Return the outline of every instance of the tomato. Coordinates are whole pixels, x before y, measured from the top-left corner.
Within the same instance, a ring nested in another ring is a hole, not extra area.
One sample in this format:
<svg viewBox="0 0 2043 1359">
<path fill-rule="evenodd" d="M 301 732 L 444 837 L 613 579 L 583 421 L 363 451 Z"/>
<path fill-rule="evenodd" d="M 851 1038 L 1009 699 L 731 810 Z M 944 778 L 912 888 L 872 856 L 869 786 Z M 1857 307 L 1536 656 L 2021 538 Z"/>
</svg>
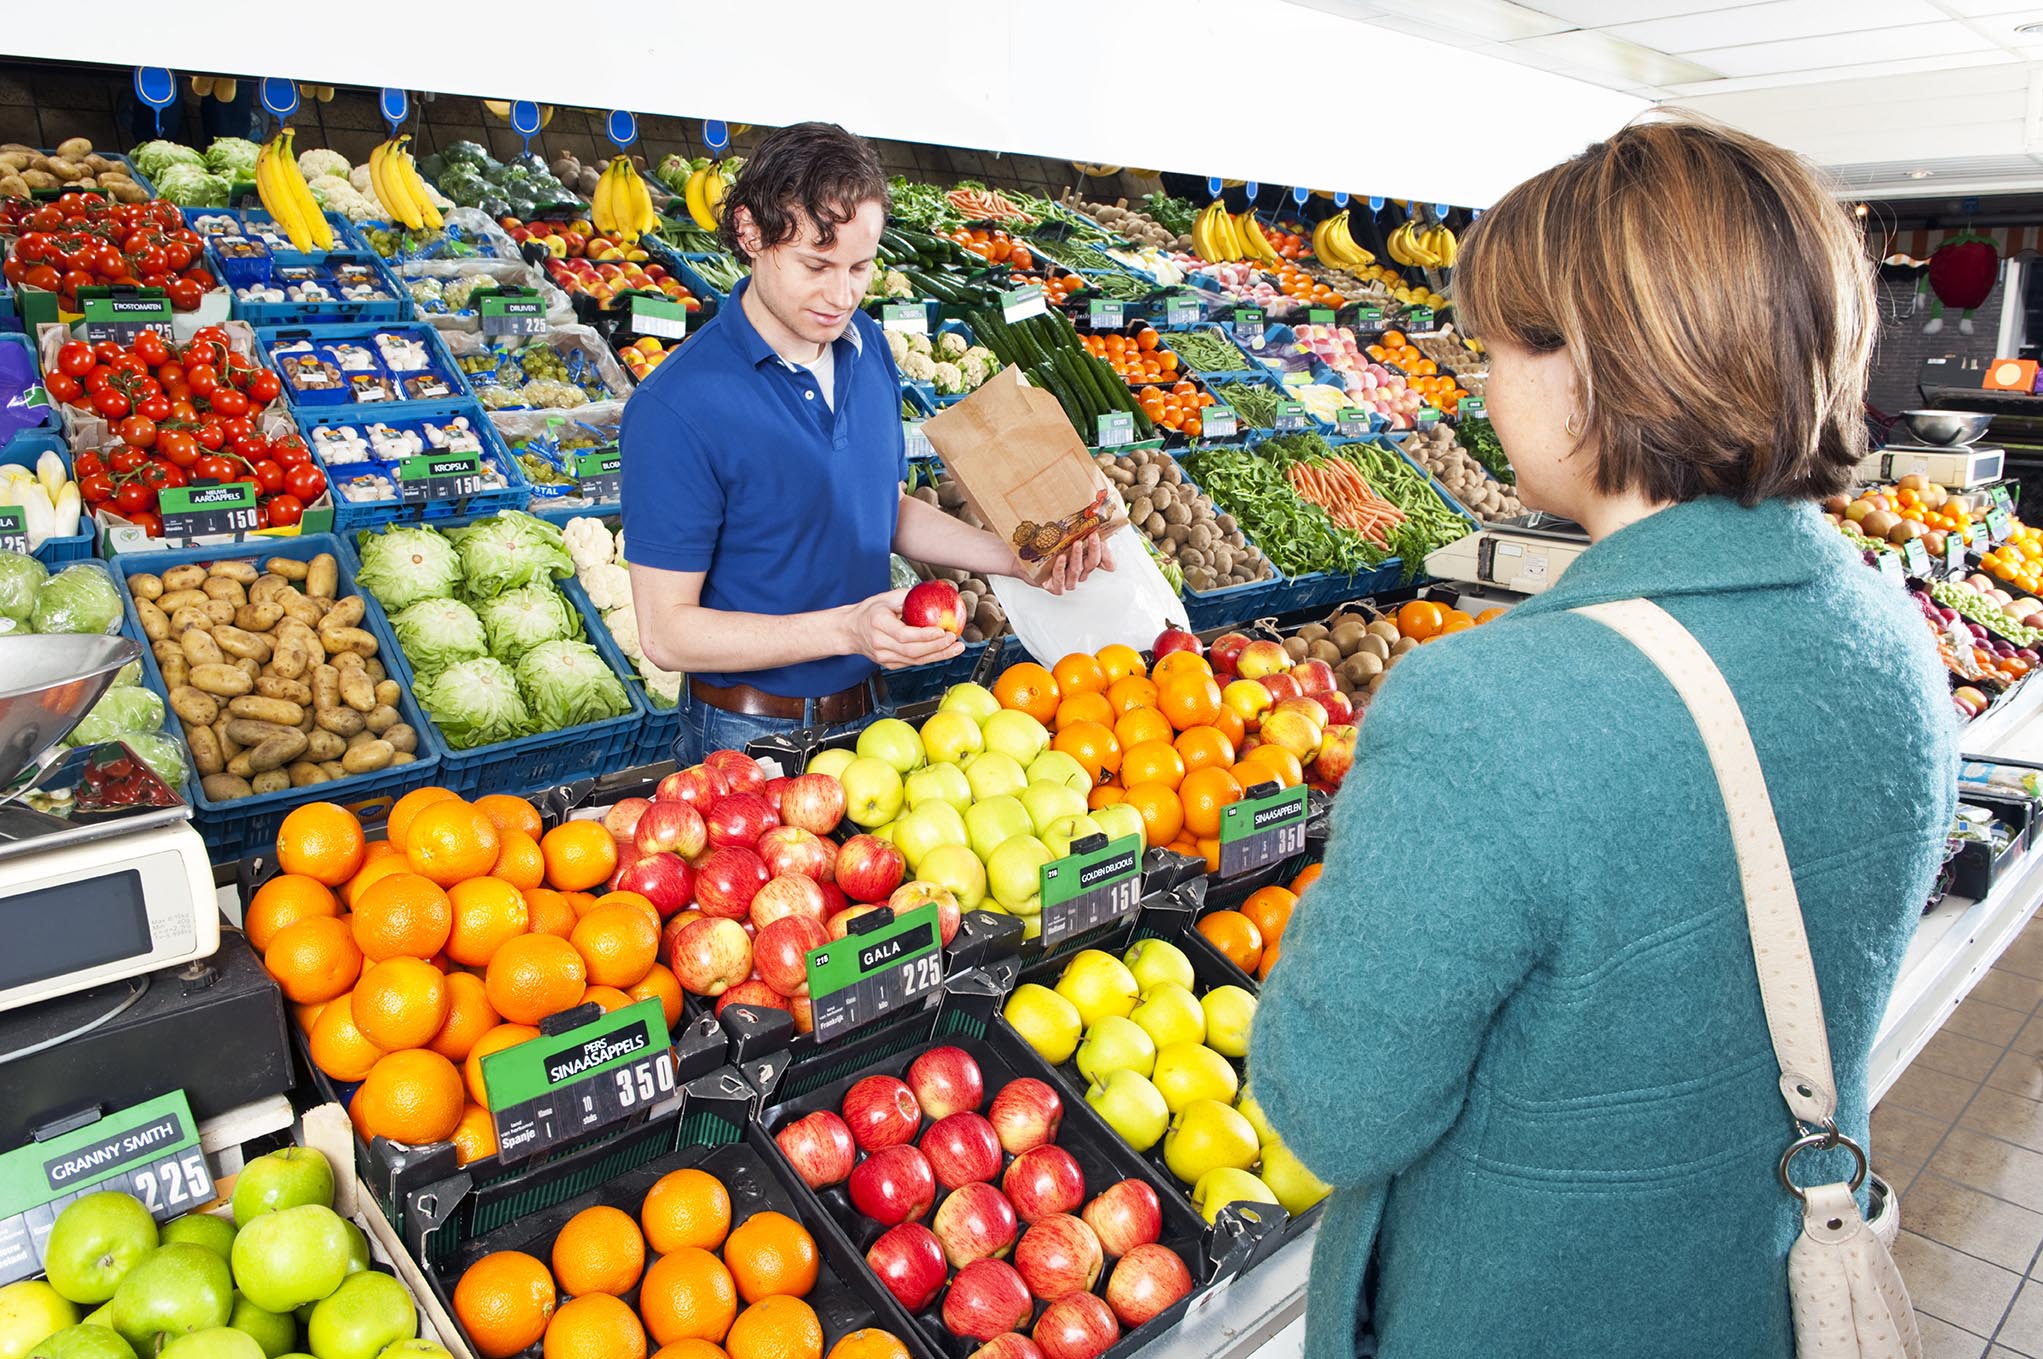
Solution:
<svg viewBox="0 0 2043 1359">
<path fill-rule="evenodd" d="M 173 408 L 171 400 L 159 391 L 151 394 L 136 403 L 136 412 L 154 421 L 161 422 L 171 418 Z"/>
<path fill-rule="evenodd" d="M 195 267 L 186 271 L 184 277 L 202 290 L 209 290 L 218 285 L 215 277 L 209 270 L 203 267 Z"/>
<path fill-rule="evenodd" d="M 50 397 L 60 402 L 67 403 L 75 402 L 83 391 L 82 385 L 76 377 L 60 372 L 50 373 L 43 384 Z"/>
<path fill-rule="evenodd" d="M 153 370 L 169 362 L 171 355 L 170 345 L 156 331 L 145 331 L 136 337 L 132 353 Z"/>
<path fill-rule="evenodd" d="M 81 496 L 87 501 L 95 504 L 107 501 L 113 496 L 114 490 L 111 478 L 104 473 L 96 473 L 91 475 L 79 476 L 78 481 Z"/>
<path fill-rule="evenodd" d="M 109 389 L 113 383 L 114 371 L 103 366 L 96 366 L 84 376 L 83 385 L 87 391 L 96 394 Z"/>
<path fill-rule="evenodd" d="M 174 240 L 166 242 L 161 248 L 166 260 L 167 271 L 180 272 L 191 265 L 194 257 L 194 250 L 190 245 Z"/>
<path fill-rule="evenodd" d="M 156 502 L 156 490 L 137 480 L 123 483 L 116 492 L 114 498 L 116 507 L 124 513 L 152 509 Z"/>
<path fill-rule="evenodd" d="M 165 394 L 172 400 L 174 420 L 190 422 L 198 420 L 198 414 L 191 400 L 189 390 L 183 390 L 180 383 L 180 388 L 166 390 Z"/>
<path fill-rule="evenodd" d="M 272 455 L 277 462 L 287 469 L 310 464 L 312 460 L 310 453 L 297 435 L 288 435 L 272 442 Z"/>
<path fill-rule="evenodd" d="M 205 290 L 201 285 L 185 277 L 173 281 L 167 285 L 165 290 L 175 310 L 188 312 L 197 310 L 203 300 Z"/>
<path fill-rule="evenodd" d="M 231 350 L 231 344 L 227 333 L 221 326 L 213 325 L 199 328 L 192 336 L 189 347 L 198 350 L 202 353 L 223 355 Z"/>
<path fill-rule="evenodd" d="M 106 470 L 105 460 L 98 451 L 86 451 L 77 454 L 73 460 L 73 476 L 81 480 L 88 476 L 104 474 Z"/>
<path fill-rule="evenodd" d="M 0 276 L 4 276 L 9 283 L 19 286 L 25 283 L 29 267 L 15 256 L 9 256 L 4 262 L 0 262 Z"/>
<path fill-rule="evenodd" d="M 156 366 L 155 378 L 166 387 L 186 381 L 186 371 L 182 363 L 177 361 L 173 358 Z"/>
<path fill-rule="evenodd" d="M 230 434 L 231 450 L 233 454 L 250 461 L 270 457 L 271 451 L 268 440 L 256 433 L 251 432 L 244 434 Z M 228 428 L 241 422 L 237 421 L 226 422 Z"/>
<path fill-rule="evenodd" d="M 318 468 L 307 463 L 290 468 L 284 478 L 284 487 L 292 497 L 307 503 L 317 500 L 327 489 L 326 478 Z"/>
<path fill-rule="evenodd" d="M 125 394 L 109 388 L 96 393 L 93 399 L 93 407 L 100 415 L 109 420 L 117 420 L 127 415 L 131 408 L 131 402 Z"/>
<path fill-rule="evenodd" d="M 218 450 L 226 444 L 226 435 L 221 421 L 210 416 L 199 424 L 195 437 L 198 444 L 210 452 Z"/>
<path fill-rule="evenodd" d="M 129 353 L 121 353 L 108 362 L 108 366 L 118 372 L 128 373 L 139 377 L 148 375 L 148 366 L 136 355 Z"/>
<path fill-rule="evenodd" d="M 102 364 L 111 365 L 118 359 L 124 356 L 126 352 L 122 345 L 110 340 L 104 340 L 92 346 L 92 353 L 95 360 Z"/>
<path fill-rule="evenodd" d="M 250 379 L 247 386 L 247 397 L 258 407 L 265 406 L 277 400 L 281 394 L 281 381 L 277 374 L 266 369 L 257 372 Z"/>
<path fill-rule="evenodd" d="M 135 449 L 145 449 L 153 447 L 157 443 L 158 432 L 154 420 L 143 414 L 132 414 L 118 423 L 117 432 L 124 443 Z"/>
<path fill-rule="evenodd" d="M 93 369 L 96 361 L 91 346 L 81 341 L 71 341 L 63 344 L 58 351 L 57 366 L 62 373 L 74 378 L 81 378 Z"/>
<path fill-rule="evenodd" d="M 153 482 L 160 488 L 180 488 L 188 485 L 191 479 L 185 470 L 175 465 L 159 465 L 153 469 L 154 473 Z"/>
<path fill-rule="evenodd" d="M 180 429 L 168 429 L 159 431 L 157 452 L 174 466 L 180 468 L 191 468 L 199 457 L 199 445 L 190 432 Z"/>
<path fill-rule="evenodd" d="M 124 474 L 132 472 L 147 464 L 149 456 L 138 447 L 123 447 L 113 451 L 108 460 L 112 472 L 116 474 Z"/>
<path fill-rule="evenodd" d="M 230 386 L 221 385 L 208 395 L 210 408 L 216 413 L 229 417 L 245 416 L 249 410 L 249 401 L 246 394 Z"/>
<path fill-rule="evenodd" d="M 161 520 L 157 514 L 149 511 L 135 511 L 124 516 L 132 525 L 152 538 L 161 538 L 163 533 Z"/>
<path fill-rule="evenodd" d="M 283 468 L 274 461 L 266 458 L 255 461 L 252 466 L 253 478 L 258 486 L 264 493 L 273 494 L 283 490 L 286 484 L 286 474 Z"/>
<path fill-rule="evenodd" d="M 231 459 L 217 454 L 209 454 L 198 459 L 192 470 L 195 477 L 202 481 L 226 482 L 237 480 L 240 465 Z"/>
<path fill-rule="evenodd" d="M 254 422 L 250 417 L 244 415 L 223 420 L 222 427 L 229 442 L 252 437 L 256 434 Z"/>
<path fill-rule="evenodd" d="M 95 286 L 99 281 L 88 269 L 67 268 L 62 277 L 60 292 L 68 294 L 75 294 L 79 288 Z"/>
<path fill-rule="evenodd" d="M 31 229 L 41 232 L 50 232 L 60 230 L 64 223 L 64 216 L 61 210 L 52 204 L 40 207 L 28 215 L 26 222 Z"/>
<path fill-rule="evenodd" d="M 209 363 L 202 362 L 194 365 L 188 364 L 186 376 L 186 381 L 195 395 L 201 398 L 211 398 L 219 388 L 218 370 Z"/>
<path fill-rule="evenodd" d="M 288 493 L 271 497 L 264 506 L 271 527 L 284 527 L 301 523 L 305 505 L 296 497 Z"/>
</svg>

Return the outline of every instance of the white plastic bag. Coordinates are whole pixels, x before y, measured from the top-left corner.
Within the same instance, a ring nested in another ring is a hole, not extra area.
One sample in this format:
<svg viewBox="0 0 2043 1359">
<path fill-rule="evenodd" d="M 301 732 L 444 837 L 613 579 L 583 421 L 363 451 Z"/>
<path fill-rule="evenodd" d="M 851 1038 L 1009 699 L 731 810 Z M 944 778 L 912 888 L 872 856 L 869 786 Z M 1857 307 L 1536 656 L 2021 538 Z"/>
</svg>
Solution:
<svg viewBox="0 0 2043 1359">
<path fill-rule="evenodd" d="M 1145 649 L 1166 626 L 1189 627 L 1184 606 L 1145 549 L 1137 529 L 1125 525 L 1108 540 L 1116 569 L 1096 571 L 1078 586 L 1059 597 L 1012 576 L 993 575 L 988 579 L 1008 618 L 1010 629 L 1029 653 L 1047 664 L 1075 651 L 1094 652 L 1115 642 Z"/>
</svg>

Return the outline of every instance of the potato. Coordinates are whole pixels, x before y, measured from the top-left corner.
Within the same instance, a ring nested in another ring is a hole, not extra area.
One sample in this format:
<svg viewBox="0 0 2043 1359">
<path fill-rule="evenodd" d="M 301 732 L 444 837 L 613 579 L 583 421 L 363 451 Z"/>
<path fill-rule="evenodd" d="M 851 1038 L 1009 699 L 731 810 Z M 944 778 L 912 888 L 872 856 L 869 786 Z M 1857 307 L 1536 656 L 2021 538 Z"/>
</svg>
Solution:
<svg viewBox="0 0 2043 1359">
<path fill-rule="evenodd" d="M 330 779 L 338 779 L 347 777 L 346 770 L 338 759 L 320 762 L 322 770 L 327 773 Z"/>
<path fill-rule="evenodd" d="M 327 731 L 343 736 L 351 736 L 365 729 L 365 719 L 363 714 L 351 708 L 337 706 L 317 709 L 314 716 L 316 724 Z"/>
<path fill-rule="evenodd" d="M 187 684 L 170 689 L 169 705 L 183 722 L 209 728 L 219 717 L 219 704 L 217 698 Z"/>
<path fill-rule="evenodd" d="M 160 577 L 152 573 L 139 572 L 127 577 L 127 582 L 130 593 L 138 600 L 158 600 L 165 591 Z"/>
<path fill-rule="evenodd" d="M 308 734 L 308 757 L 315 761 L 339 759 L 347 747 L 346 741 L 338 735 L 315 726 L 314 730 Z"/>
<path fill-rule="evenodd" d="M 259 773 L 251 782 L 252 791 L 256 794 L 285 791 L 292 786 L 292 780 L 284 770 L 274 769 Z"/>
<path fill-rule="evenodd" d="M 187 684 L 189 679 L 190 665 L 188 660 L 174 642 L 159 643 L 173 648 L 175 654 L 168 656 L 158 654 L 158 667 L 167 688 L 174 688 Z"/>
<path fill-rule="evenodd" d="M 388 679 L 377 679 L 375 685 L 375 696 L 377 704 L 394 708 L 398 706 L 402 697 L 402 690 L 396 681 Z M 373 661 L 371 672 L 373 677 L 375 664 Z"/>
<path fill-rule="evenodd" d="M 386 741 L 378 739 L 369 741 L 348 751 L 342 758 L 343 768 L 352 773 L 374 772 L 387 768 L 397 751 Z"/>
<path fill-rule="evenodd" d="M 252 585 L 261 575 L 252 561 L 245 559 L 233 559 L 213 562 L 209 564 L 209 576 L 232 580 L 244 586 Z"/>
<path fill-rule="evenodd" d="M 206 797 L 213 801 L 228 801 L 253 796 L 254 789 L 245 778 L 225 773 L 216 773 L 204 777 L 200 784 Z"/>
<path fill-rule="evenodd" d="M 365 668 L 371 679 L 381 685 L 387 678 L 387 671 L 382 661 L 376 657 L 371 657 L 367 659 Z"/>
<path fill-rule="evenodd" d="M 200 609 L 208 620 L 208 626 L 219 624 L 232 624 L 237 606 L 233 601 L 225 599 L 209 599 Z"/>
<path fill-rule="evenodd" d="M 248 678 L 251 683 L 263 673 L 263 665 L 252 658 L 241 657 L 232 659 L 231 664 L 242 671 Z"/>
<path fill-rule="evenodd" d="M 226 659 L 222 649 L 208 631 L 193 627 L 183 632 L 179 638 L 179 642 L 188 660 L 195 666 L 221 663 Z"/>
<path fill-rule="evenodd" d="M 170 615 L 170 633 L 174 637 L 191 630 L 208 631 L 214 622 L 201 607 L 189 605 L 178 609 Z"/>
<path fill-rule="evenodd" d="M 148 599 L 137 597 L 135 601 L 136 612 L 146 636 L 151 641 L 163 640 L 170 635 L 170 619 L 159 607 Z"/>
<path fill-rule="evenodd" d="M 309 686 L 298 680 L 285 678 L 266 673 L 257 678 L 254 688 L 255 694 L 261 697 L 288 701 L 301 707 L 311 706 L 312 698 Z"/>
<path fill-rule="evenodd" d="M 339 672 L 330 664 L 321 664 L 313 669 L 311 680 L 315 708 L 323 710 L 340 706 Z"/>
<path fill-rule="evenodd" d="M 240 743 L 234 740 L 227 730 L 228 723 L 233 720 L 224 715 L 212 725 L 211 730 L 220 748 L 223 760 L 230 760 L 242 750 Z"/>
<path fill-rule="evenodd" d="M 192 590 L 200 590 L 208 574 L 204 567 L 195 563 L 184 563 L 161 574 L 165 591 Z"/>
<path fill-rule="evenodd" d="M 62 183 L 55 175 L 41 169 L 29 169 L 22 174 L 22 180 L 31 190 L 59 188 Z"/>
<path fill-rule="evenodd" d="M 297 593 L 295 587 L 288 581 L 273 575 L 264 575 L 248 588 L 250 605 L 275 604 L 282 611 L 282 600 Z"/>
<path fill-rule="evenodd" d="M 45 157 L 44 167 L 48 174 L 65 183 L 74 183 L 87 177 L 88 169 L 82 162 L 59 156 Z"/>
<path fill-rule="evenodd" d="M 273 645 L 269 666 L 271 674 L 286 680 L 297 680 L 308 673 L 317 662 L 312 648 L 298 635 L 279 633 Z"/>
<path fill-rule="evenodd" d="M 270 574 L 294 582 L 306 580 L 310 571 L 309 562 L 278 556 L 267 559 L 264 564 L 264 570 Z"/>
<path fill-rule="evenodd" d="M 306 787 L 329 781 L 328 777 L 318 764 L 308 761 L 300 761 L 289 766 L 288 772 L 293 787 Z"/>
<path fill-rule="evenodd" d="M 323 624 L 319 631 L 319 639 L 329 655 L 344 651 L 351 651 L 362 657 L 373 655 L 378 645 L 374 635 L 358 627 L 327 628 Z"/>
<path fill-rule="evenodd" d="M 354 627 L 360 624 L 365 614 L 365 606 L 361 595 L 352 595 L 337 601 L 321 621 L 320 630 Z"/>
<path fill-rule="evenodd" d="M 325 611 L 320 602 L 306 597 L 301 594 L 284 598 L 281 602 L 286 616 L 291 619 L 312 628 L 316 629 Z"/>
<path fill-rule="evenodd" d="M 55 148 L 55 156 L 62 158 L 82 160 L 93 152 L 93 144 L 89 139 L 82 137 L 73 137 L 60 142 Z"/>
<path fill-rule="evenodd" d="M 338 582 L 337 561 L 331 553 L 321 553 L 311 560 L 308 566 L 304 589 L 307 596 L 329 599 L 334 597 Z"/>
<path fill-rule="evenodd" d="M 201 609 L 208 600 L 202 591 L 194 589 L 168 589 L 155 601 L 166 613 L 175 614 L 187 608 Z"/>
<path fill-rule="evenodd" d="M 191 670 L 190 684 L 210 694 L 231 698 L 247 694 L 253 689 L 253 678 L 237 667 L 219 663 L 194 663 Z"/>
<path fill-rule="evenodd" d="M 365 725 L 368 731 L 378 735 L 399 723 L 402 718 L 395 708 L 388 705 L 378 704 L 368 711 L 365 718 Z"/>
<path fill-rule="evenodd" d="M 250 751 L 245 749 L 239 751 L 227 761 L 226 773 L 245 779 L 252 779 L 256 772 Z"/>
<path fill-rule="evenodd" d="M 201 587 L 208 598 L 216 600 L 225 600 L 237 606 L 246 603 L 246 588 L 243 583 L 230 577 L 209 575 Z"/>
<path fill-rule="evenodd" d="M 284 616 L 283 605 L 273 602 L 249 602 L 241 605 L 235 611 L 234 626 L 250 633 L 266 633 L 274 629 Z"/>
<path fill-rule="evenodd" d="M 408 724 L 400 723 L 390 727 L 381 733 L 382 739 L 389 744 L 401 754 L 409 756 L 417 750 L 417 732 Z"/>
<path fill-rule="evenodd" d="M 227 710 L 234 716 L 273 723 L 279 726 L 296 728 L 304 719 L 305 714 L 303 706 L 287 700 L 249 695 L 231 698 Z"/>
<path fill-rule="evenodd" d="M 107 178 L 102 185 L 117 201 L 127 204 L 150 201 L 151 195 L 139 185 L 126 178 Z"/>
<path fill-rule="evenodd" d="M 375 685 L 361 668 L 343 668 L 339 670 L 340 680 L 340 692 L 343 702 L 352 709 L 367 714 L 377 707 L 375 695 Z"/>
</svg>

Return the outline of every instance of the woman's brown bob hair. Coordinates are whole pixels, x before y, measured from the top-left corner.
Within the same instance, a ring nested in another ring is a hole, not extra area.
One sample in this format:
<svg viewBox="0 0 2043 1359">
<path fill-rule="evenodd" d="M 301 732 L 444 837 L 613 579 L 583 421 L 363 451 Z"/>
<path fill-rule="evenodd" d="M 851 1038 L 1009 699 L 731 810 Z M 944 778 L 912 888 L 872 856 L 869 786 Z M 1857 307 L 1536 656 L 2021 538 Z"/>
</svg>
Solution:
<svg viewBox="0 0 2043 1359">
<path fill-rule="evenodd" d="M 1640 122 L 1513 189 L 1466 233 L 1456 283 L 1459 318 L 1468 332 L 1546 353 L 1566 347 L 1580 386 L 1583 443 L 1596 448 L 1595 486 L 1606 495 L 1632 491 L 1665 503 L 1718 494 L 1751 505 L 1770 497 L 1819 498 L 1845 490 L 1866 447 L 1862 399 L 1874 330 L 1871 271 L 1857 226 L 1808 162 L 1781 148 L 1700 117 L 1685 115 Z"/>
</svg>

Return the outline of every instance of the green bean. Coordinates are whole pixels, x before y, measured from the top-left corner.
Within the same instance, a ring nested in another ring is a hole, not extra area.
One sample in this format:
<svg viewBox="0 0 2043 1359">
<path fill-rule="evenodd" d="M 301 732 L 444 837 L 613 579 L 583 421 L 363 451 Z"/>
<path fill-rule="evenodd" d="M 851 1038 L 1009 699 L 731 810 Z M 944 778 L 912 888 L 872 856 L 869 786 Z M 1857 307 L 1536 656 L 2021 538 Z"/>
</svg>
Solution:
<svg viewBox="0 0 2043 1359">
<path fill-rule="evenodd" d="M 1254 371 L 1255 367 L 1237 347 L 1216 330 L 1201 329 L 1171 333 L 1166 342 L 1179 356 L 1184 364 L 1198 372 L 1241 372 Z"/>
<path fill-rule="evenodd" d="M 1246 423 L 1260 429 L 1271 429 L 1275 427 L 1277 408 L 1285 398 L 1282 393 L 1274 389 L 1243 383 L 1223 383 L 1213 386 L 1212 391 L 1216 401 L 1235 410 Z"/>
</svg>

